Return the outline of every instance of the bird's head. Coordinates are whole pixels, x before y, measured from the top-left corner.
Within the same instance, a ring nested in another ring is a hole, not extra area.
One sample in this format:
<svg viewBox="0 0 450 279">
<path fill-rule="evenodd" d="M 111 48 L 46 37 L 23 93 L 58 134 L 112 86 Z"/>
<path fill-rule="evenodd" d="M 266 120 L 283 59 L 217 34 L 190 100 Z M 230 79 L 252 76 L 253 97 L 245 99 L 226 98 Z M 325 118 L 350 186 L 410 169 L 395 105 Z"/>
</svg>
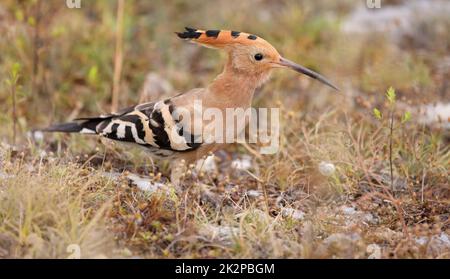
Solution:
<svg viewBox="0 0 450 279">
<path fill-rule="evenodd" d="M 235 71 L 257 76 L 267 76 L 273 68 L 288 68 L 318 80 L 338 91 L 338 88 L 321 75 L 313 71 L 282 57 L 274 47 L 265 40 L 255 35 L 242 32 L 225 30 L 202 30 L 185 27 L 186 31 L 177 33 L 179 38 L 191 41 L 210 48 L 223 49 L 227 51 L 230 57 L 230 65 Z"/>
</svg>

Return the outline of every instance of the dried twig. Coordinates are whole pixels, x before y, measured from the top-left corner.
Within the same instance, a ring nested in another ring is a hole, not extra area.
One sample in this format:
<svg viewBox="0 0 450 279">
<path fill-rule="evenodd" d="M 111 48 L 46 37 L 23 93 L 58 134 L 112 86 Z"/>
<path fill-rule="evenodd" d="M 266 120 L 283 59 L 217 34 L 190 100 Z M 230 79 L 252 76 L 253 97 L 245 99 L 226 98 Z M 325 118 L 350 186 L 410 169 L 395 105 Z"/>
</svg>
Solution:
<svg viewBox="0 0 450 279">
<path fill-rule="evenodd" d="M 38 0 L 36 3 L 34 13 L 35 22 L 34 26 L 33 41 L 33 56 L 32 65 L 31 90 L 31 94 L 33 97 L 35 93 L 38 92 L 37 87 L 37 78 L 39 67 L 39 59 L 40 37 L 40 32 L 39 32 L 41 17 L 41 1 Z"/>
<path fill-rule="evenodd" d="M 394 186 L 393 167 L 393 140 L 394 120 L 394 110 L 395 109 L 391 108 L 390 116 L 389 133 L 389 160 L 390 174 L 390 178 L 391 190 L 394 194 Z"/>
<path fill-rule="evenodd" d="M 426 171 L 427 170 L 423 169 L 422 181 L 421 186 L 421 204 L 425 203 L 424 202 L 424 189 L 425 183 Z"/>
<path fill-rule="evenodd" d="M 15 63 L 12 68 L 11 73 L 11 77 L 6 80 L 6 84 L 10 87 L 11 96 L 12 104 L 12 112 L 13 130 L 12 141 L 14 146 L 16 144 L 17 126 L 17 107 L 16 109 L 17 103 L 17 85 L 19 78 L 20 65 L 19 63 Z"/>
<path fill-rule="evenodd" d="M 111 112 L 117 111 L 118 107 L 119 100 L 120 81 L 122 69 L 123 61 L 123 40 L 124 18 L 124 0 L 118 0 L 117 9 L 117 13 L 116 36 L 115 40 L 116 48 L 115 50 L 114 67 L 113 86 Z"/>
<path fill-rule="evenodd" d="M 14 82 L 11 86 L 12 104 L 13 108 L 12 109 L 13 129 L 13 145 L 17 144 L 16 143 L 17 125 L 17 120 L 16 101 L 16 82 Z"/>
</svg>

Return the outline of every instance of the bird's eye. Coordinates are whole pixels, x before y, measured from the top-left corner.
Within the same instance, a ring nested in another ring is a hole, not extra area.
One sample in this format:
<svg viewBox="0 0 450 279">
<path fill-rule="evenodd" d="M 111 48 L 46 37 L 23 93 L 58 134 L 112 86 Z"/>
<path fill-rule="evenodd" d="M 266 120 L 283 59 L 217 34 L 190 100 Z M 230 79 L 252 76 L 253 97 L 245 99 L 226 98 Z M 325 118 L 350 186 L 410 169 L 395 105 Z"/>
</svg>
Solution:
<svg viewBox="0 0 450 279">
<path fill-rule="evenodd" d="M 260 53 L 256 53 L 254 57 L 256 61 L 261 61 L 263 59 L 263 55 Z"/>
</svg>

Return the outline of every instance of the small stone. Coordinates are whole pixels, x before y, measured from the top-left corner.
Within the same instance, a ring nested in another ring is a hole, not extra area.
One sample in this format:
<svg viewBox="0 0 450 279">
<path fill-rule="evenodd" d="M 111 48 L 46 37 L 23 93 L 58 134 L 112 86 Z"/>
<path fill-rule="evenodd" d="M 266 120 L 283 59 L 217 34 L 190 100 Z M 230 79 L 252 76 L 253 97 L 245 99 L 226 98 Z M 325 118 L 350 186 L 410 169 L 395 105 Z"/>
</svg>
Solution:
<svg viewBox="0 0 450 279">
<path fill-rule="evenodd" d="M 357 212 L 355 208 L 351 207 L 343 206 L 341 209 L 344 214 L 347 215 L 352 215 L 356 213 Z"/>
<path fill-rule="evenodd" d="M 252 163 L 250 158 L 248 157 L 244 157 L 241 159 L 236 159 L 232 161 L 231 166 L 233 168 L 237 170 L 241 170 L 244 171 L 248 170 L 252 167 Z"/>
<path fill-rule="evenodd" d="M 43 142 L 44 136 L 44 134 L 40 131 L 30 131 L 26 133 L 28 138 L 40 143 L 41 142 Z"/>
<path fill-rule="evenodd" d="M 261 191 L 255 190 L 248 190 L 247 192 L 247 196 L 249 197 L 256 198 L 260 197 L 262 195 Z"/>
<path fill-rule="evenodd" d="M 127 175 L 127 178 L 131 180 L 133 184 L 137 186 L 140 190 L 147 192 L 152 193 L 160 189 L 168 190 L 164 184 L 157 182 L 152 182 L 149 177 L 144 177 L 144 178 L 134 174 L 131 174 Z"/>
<path fill-rule="evenodd" d="M 376 218 L 370 213 L 365 214 L 363 215 L 363 219 L 366 223 L 371 224 L 376 224 L 377 222 Z"/>
<path fill-rule="evenodd" d="M 370 254 L 368 257 L 368 259 L 380 259 L 381 257 L 381 247 L 377 244 L 371 244 L 367 246 L 366 251 L 366 252 Z"/>
<path fill-rule="evenodd" d="M 196 170 L 199 172 L 213 173 L 217 173 L 218 169 L 217 165 L 215 161 L 215 157 L 214 155 L 210 155 L 203 159 L 198 160 L 196 164 Z"/>
<path fill-rule="evenodd" d="M 290 217 L 296 220 L 303 220 L 305 216 L 305 213 L 302 211 L 292 208 L 283 208 L 281 211 L 282 216 L 285 217 Z"/>
<path fill-rule="evenodd" d="M 419 237 L 415 238 L 415 242 L 419 245 L 426 245 L 428 242 L 429 241 L 428 237 L 424 236 Z"/>
<path fill-rule="evenodd" d="M 319 170 L 321 174 L 325 176 L 329 176 L 333 175 L 336 169 L 334 164 L 327 162 L 322 161 L 319 165 Z"/>
<path fill-rule="evenodd" d="M 448 247 L 450 248 L 450 239 L 448 235 L 445 233 L 443 232 L 439 235 L 438 239 Z"/>
</svg>

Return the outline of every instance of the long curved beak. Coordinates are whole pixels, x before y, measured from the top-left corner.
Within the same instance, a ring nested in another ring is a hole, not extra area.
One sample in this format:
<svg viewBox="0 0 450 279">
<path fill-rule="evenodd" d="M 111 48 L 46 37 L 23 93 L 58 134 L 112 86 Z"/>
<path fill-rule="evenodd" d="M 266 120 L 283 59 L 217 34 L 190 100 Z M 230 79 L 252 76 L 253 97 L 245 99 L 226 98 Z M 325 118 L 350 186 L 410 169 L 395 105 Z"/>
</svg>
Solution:
<svg viewBox="0 0 450 279">
<path fill-rule="evenodd" d="M 289 60 L 284 58 L 280 58 L 280 62 L 276 64 L 286 67 L 290 68 L 296 71 L 297 72 L 304 74 L 312 78 L 316 79 L 325 84 L 338 91 L 339 91 L 339 88 L 334 85 L 326 78 L 318 73 L 315 72 L 309 69 Z"/>
</svg>

